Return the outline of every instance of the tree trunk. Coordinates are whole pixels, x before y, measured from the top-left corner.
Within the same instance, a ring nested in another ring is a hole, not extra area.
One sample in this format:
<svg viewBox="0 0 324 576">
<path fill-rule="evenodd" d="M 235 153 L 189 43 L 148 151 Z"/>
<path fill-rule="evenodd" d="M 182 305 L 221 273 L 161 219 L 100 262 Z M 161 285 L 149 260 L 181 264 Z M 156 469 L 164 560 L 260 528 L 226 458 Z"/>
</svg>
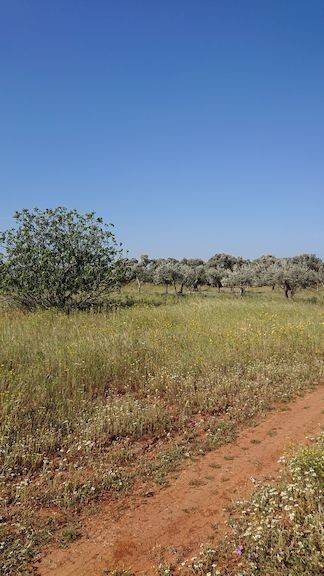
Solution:
<svg viewBox="0 0 324 576">
<path fill-rule="evenodd" d="M 136 279 L 138 287 L 138 292 L 141 292 L 141 283 L 139 279 L 137 277 Z"/>
<path fill-rule="evenodd" d="M 245 293 L 245 288 L 244 287 L 240 287 L 240 293 L 241 297 L 243 297 Z"/>
<path fill-rule="evenodd" d="M 284 283 L 284 289 L 285 297 L 288 298 L 289 298 L 289 292 L 290 292 L 292 296 L 292 289 L 288 282 L 286 280 Z"/>
<path fill-rule="evenodd" d="M 165 294 L 168 294 L 168 284 L 165 284 Z"/>
</svg>

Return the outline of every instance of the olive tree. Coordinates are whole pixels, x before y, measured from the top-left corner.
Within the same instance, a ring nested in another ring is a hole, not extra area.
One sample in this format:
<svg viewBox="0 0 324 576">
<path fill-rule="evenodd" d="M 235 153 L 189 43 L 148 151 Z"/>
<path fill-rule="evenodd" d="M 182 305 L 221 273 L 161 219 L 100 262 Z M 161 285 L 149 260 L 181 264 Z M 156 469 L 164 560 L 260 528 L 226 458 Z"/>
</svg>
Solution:
<svg viewBox="0 0 324 576">
<path fill-rule="evenodd" d="M 182 295 L 185 286 L 195 289 L 194 287 L 197 281 L 194 269 L 188 265 L 182 262 L 177 262 L 174 266 L 175 285 L 175 289 L 178 295 Z M 179 284 L 178 289 L 176 284 Z"/>
<path fill-rule="evenodd" d="M 182 291 L 184 286 L 185 286 L 192 290 L 196 291 L 207 282 L 206 277 L 206 271 L 205 266 L 202 261 L 197 259 L 196 261 L 183 260 L 180 264 L 179 272 L 182 277 Z"/>
<path fill-rule="evenodd" d="M 106 224 L 92 212 L 85 214 L 62 207 L 51 209 L 24 209 L 15 213 L 16 226 L 0 234 L 0 243 L 2 255 L 2 264 L 1 287 L 6 294 L 21 305 L 30 309 L 37 307 L 49 308 L 54 307 L 67 311 L 87 308 L 99 302 L 99 298 L 106 292 L 116 287 L 120 280 L 121 271 L 119 266 L 121 253 L 120 248 L 111 229 L 112 225 Z"/>
<path fill-rule="evenodd" d="M 160 260 L 154 270 L 153 275 L 153 283 L 160 285 L 164 285 L 165 289 L 165 292 L 167 295 L 169 286 L 174 285 L 175 281 L 174 272 L 174 265 L 166 260 Z"/>
<path fill-rule="evenodd" d="M 241 267 L 237 268 L 232 271 L 228 270 L 224 275 L 222 279 L 222 284 L 231 288 L 239 288 L 240 290 L 241 296 L 243 296 L 247 287 L 253 286 L 254 282 L 254 272 L 251 266 L 246 265 Z"/>
<path fill-rule="evenodd" d="M 247 263 L 247 261 L 241 257 L 237 257 L 229 254 L 223 253 L 217 253 L 208 260 L 207 265 L 208 266 L 216 268 L 223 270 L 228 270 L 232 271 L 236 268 L 241 267 Z"/>
<path fill-rule="evenodd" d="M 138 286 L 138 290 L 140 293 L 143 283 L 148 283 L 153 281 L 154 261 L 149 259 L 148 255 L 145 254 L 140 256 L 139 260 L 133 260 L 132 263 L 130 273 L 132 279 L 136 280 Z"/>
<path fill-rule="evenodd" d="M 207 266 L 205 270 L 206 282 L 211 286 L 217 287 L 219 292 L 220 292 L 222 285 L 222 279 L 224 275 L 224 270 L 222 271 L 221 269 L 210 266 Z"/>
<path fill-rule="evenodd" d="M 274 291 L 276 283 L 275 273 L 280 265 L 280 259 L 272 255 L 268 254 L 269 255 L 264 255 L 252 261 L 253 271 L 254 269 L 255 283 L 259 286 L 271 286 Z"/>
<path fill-rule="evenodd" d="M 286 298 L 293 295 L 297 289 L 302 289 L 314 287 L 319 283 L 319 273 L 302 265 L 295 264 L 288 260 L 285 260 L 274 272 L 274 279 L 277 284 L 282 287 Z"/>
<path fill-rule="evenodd" d="M 309 254 L 301 254 L 290 258 L 286 260 L 293 264 L 312 271 L 319 272 L 323 265 L 323 261 L 318 257 L 314 254 Z"/>
<path fill-rule="evenodd" d="M 204 282 L 204 267 L 199 264 L 197 265 L 189 265 L 186 260 L 179 261 L 170 257 L 169 259 L 158 261 L 153 274 L 153 280 L 155 284 L 160 284 L 164 285 L 167 293 L 169 285 L 172 285 L 177 294 L 182 295 L 185 287 L 195 290 Z"/>
</svg>

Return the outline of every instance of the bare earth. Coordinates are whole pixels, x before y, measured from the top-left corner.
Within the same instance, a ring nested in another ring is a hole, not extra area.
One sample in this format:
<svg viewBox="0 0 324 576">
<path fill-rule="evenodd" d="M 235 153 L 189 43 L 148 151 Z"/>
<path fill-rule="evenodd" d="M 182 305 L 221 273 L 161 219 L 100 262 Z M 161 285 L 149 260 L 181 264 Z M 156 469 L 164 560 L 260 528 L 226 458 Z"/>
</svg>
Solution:
<svg viewBox="0 0 324 576">
<path fill-rule="evenodd" d="M 67 549 L 55 549 L 43 557 L 37 567 L 38 573 L 42 576 L 102 576 L 106 571 L 118 568 L 130 569 L 139 574 L 155 574 L 154 568 L 161 562 L 180 562 L 199 550 L 200 544 L 213 538 L 217 540 L 224 531 L 228 514 L 227 506 L 234 500 L 248 496 L 254 488 L 251 479 L 270 480 L 278 470 L 278 459 L 292 443 L 306 443 L 306 435 L 317 435 L 324 423 L 324 387 L 319 387 L 288 405 L 285 411 L 273 412 L 257 426 L 242 432 L 234 443 L 226 445 L 185 466 L 171 486 L 160 490 L 150 498 L 135 498 L 131 500 L 129 508 L 119 515 L 109 503 L 103 504 L 100 514 L 86 521 L 86 537 L 77 541 Z"/>
</svg>

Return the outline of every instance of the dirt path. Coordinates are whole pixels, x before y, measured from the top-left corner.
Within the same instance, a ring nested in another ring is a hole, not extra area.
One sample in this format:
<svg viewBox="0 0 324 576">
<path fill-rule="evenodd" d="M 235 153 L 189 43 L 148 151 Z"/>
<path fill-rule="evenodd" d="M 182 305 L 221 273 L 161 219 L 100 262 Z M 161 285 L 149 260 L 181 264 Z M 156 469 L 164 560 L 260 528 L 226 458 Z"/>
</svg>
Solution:
<svg viewBox="0 0 324 576">
<path fill-rule="evenodd" d="M 202 457 L 182 470 L 171 486 L 160 491 L 150 498 L 133 500 L 132 508 L 126 510 L 118 519 L 112 516 L 111 507 L 104 505 L 100 515 L 89 520 L 86 526 L 88 537 L 76 542 L 67 549 L 53 551 L 42 559 L 38 567 L 41 576 L 101 576 L 114 568 L 129 568 L 138 574 L 154 574 L 154 567 L 162 561 L 180 562 L 193 552 L 198 550 L 200 543 L 221 534 L 228 516 L 226 509 L 233 499 L 239 499 L 248 495 L 253 489 L 251 477 L 263 480 L 271 478 L 278 470 L 278 458 L 292 442 L 304 442 L 307 434 L 317 434 L 324 422 L 324 387 L 321 386 L 289 405 L 288 410 L 270 413 L 259 425 L 242 432 L 234 443 L 225 446 Z"/>
</svg>

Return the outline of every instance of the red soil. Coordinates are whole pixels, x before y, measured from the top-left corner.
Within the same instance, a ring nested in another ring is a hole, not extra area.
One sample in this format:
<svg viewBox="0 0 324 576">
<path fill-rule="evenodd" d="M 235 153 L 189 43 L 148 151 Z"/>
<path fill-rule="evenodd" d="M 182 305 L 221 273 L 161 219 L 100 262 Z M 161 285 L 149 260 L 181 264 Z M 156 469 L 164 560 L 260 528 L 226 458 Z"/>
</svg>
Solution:
<svg viewBox="0 0 324 576">
<path fill-rule="evenodd" d="M 130 569 L 138 574 L 156 574 L 154 568 L 161 562 L 181 562 L 189 556 L 198 551 L 200 544 L 213 538 L 218 540 L 224 532 L 228 515 L 226 508 L 233 500 L 247 497 L 253 489 L 252 477 L 258 480 L 269 480 L 277 473 L 279 465 L 277 461 L 290 444 L 306 442 L 305 437 L 310 434 L 318 434 L 324 422 L 323 408 L 324 388 L 320 387 L 291 403 L 285 410 L 271 413 L 258 425 L 242 432 L 234 443 L 226 445 L 202 457 L 194 463 L 188 463 L 169 487 L 160 490 L 150 498 L 137 497 L 132 500 L 128 509 L 118 515 L 110 503 L 103 505 L 99 515 L 86 521 L 86 536 L 66 549 L 53 550 L 42 558 L 38 566 L 38 573 L 42 576 L 101 576 L 111 570 L 119 568 Z"/>
</svg>

